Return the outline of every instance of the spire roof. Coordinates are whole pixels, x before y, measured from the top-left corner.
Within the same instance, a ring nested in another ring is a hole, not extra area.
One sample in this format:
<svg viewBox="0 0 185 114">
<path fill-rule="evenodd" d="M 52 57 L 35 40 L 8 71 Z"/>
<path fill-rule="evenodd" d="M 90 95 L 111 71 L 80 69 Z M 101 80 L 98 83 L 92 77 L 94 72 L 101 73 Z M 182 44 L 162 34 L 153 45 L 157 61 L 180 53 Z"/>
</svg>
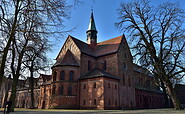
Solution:
<svg viewBox="0 0 185 114">
<path fill-rule="evenodd" d="M 93 12 L 91 12 L 91 16 L 89 26 L 87 31 L 92 30 L 97 31 L 96 28 L 94 19 L 93 14 Z"/>
</svg>

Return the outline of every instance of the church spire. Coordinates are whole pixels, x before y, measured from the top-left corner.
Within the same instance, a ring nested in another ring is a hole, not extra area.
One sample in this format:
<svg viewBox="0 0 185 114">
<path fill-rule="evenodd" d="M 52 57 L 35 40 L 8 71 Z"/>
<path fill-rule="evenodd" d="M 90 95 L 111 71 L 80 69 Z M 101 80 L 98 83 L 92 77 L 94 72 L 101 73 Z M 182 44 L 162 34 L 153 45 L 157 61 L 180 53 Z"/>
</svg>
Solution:
<svg viewBox="0 0 185 114">
<path fill-rule="evenodd" d="M 96 29 L 95 23 L 93 15 L 93 10 L 91 13 L 90 22 L 86 33 L 87 35 L 87 43 L 91 45 L 91 46 L 95 46 L 97 42 L 97 35 L 98 31 Z"/>
</svg>

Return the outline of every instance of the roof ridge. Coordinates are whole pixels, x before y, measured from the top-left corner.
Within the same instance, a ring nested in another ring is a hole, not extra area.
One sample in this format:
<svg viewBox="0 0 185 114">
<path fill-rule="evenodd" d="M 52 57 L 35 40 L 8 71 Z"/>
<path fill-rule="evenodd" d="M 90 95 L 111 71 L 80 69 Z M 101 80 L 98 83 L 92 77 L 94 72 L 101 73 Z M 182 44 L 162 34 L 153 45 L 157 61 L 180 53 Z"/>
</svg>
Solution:
<svg viewBox="0 0 185 114">
<path fill-rule="evenodd" d="M 98 44 L 103 43 L 108 41 L 116 39 L 121 37 L 122 39 L 123 35 L 121 35 L 113 38 L 111 38 L 110 39 L 97 43 Z"/>
</svg>

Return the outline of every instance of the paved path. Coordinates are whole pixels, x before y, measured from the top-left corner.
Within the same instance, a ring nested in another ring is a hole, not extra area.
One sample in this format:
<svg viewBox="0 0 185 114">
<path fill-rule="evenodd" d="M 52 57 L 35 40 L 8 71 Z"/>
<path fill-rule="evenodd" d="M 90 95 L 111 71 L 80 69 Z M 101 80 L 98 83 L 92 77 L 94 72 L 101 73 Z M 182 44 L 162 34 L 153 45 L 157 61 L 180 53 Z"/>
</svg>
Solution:
<svg viewBox="0 0 185 114">
<path fill-rule="evenodd" d="M 22 109 L 24 110 L 18 109 L 16 109 L 15 112 L 11 112 L 10 114 L 185 114 L 185 110 L 182 110 L 178 111 L 171 109 L 154 109 L 138 110 L 123 110 L 125 111 L 121 110 L 32 110 L 34 111 L 27 109 L 29 110 Z M 3 114 L 3 112 L 0 108 L 0 114 Z"/>
</svg>

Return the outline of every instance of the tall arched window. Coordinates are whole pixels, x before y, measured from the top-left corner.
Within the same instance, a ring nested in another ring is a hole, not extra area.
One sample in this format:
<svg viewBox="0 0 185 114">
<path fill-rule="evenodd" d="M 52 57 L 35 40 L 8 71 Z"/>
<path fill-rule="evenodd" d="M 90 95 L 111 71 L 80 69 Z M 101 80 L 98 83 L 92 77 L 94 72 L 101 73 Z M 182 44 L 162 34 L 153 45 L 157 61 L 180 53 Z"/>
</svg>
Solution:
<svg viewBox="0 0 185 114">
<path fill-rule="evenodd" d="M 92 68 L 92 63 L 90 59 L 88 62 L 88 70 L 89 72 Z"/>
<path fill-rule="evenodd" d="M 61 86 L 59 92 L 60 90 L 60 95 L 63 95 L 63 87 L 64 89 L 63 85 Z"/>
<path fill-rule="evenodd" d="M 60 80 L 65 80 L 65 71 L 61 71 L 60 76 Z"/>
<path fill-rule="evenodd" d="M 53 76 L 53 81 L 56 81 L 57 73 L 55 70 Z"/>
<path fill-rule="evenodd" d="M 68 95 L 71 96 L 72 94 L 72 87 L 70 85 L 68 88 Z"/>
<path fill-rule="evenodd" d="M 107 67 L 106 60 L 103 60 L 103 70 L 104 70 L 108 69 L 105 67 Z"/>
<path fill-rule="evenodd" d="M 72 81 L 73 81 L 73 76 L 74 78 L 73 74 L 74 76 L 74 71 L 70 71 L 69 76 L 69 80 Z"/>
<path fill-rule="evenodd" d="M 54 96 L 56 88 L 56 87 L 57 86 L 53 85 L 52 93 Z"/>
</svg>

